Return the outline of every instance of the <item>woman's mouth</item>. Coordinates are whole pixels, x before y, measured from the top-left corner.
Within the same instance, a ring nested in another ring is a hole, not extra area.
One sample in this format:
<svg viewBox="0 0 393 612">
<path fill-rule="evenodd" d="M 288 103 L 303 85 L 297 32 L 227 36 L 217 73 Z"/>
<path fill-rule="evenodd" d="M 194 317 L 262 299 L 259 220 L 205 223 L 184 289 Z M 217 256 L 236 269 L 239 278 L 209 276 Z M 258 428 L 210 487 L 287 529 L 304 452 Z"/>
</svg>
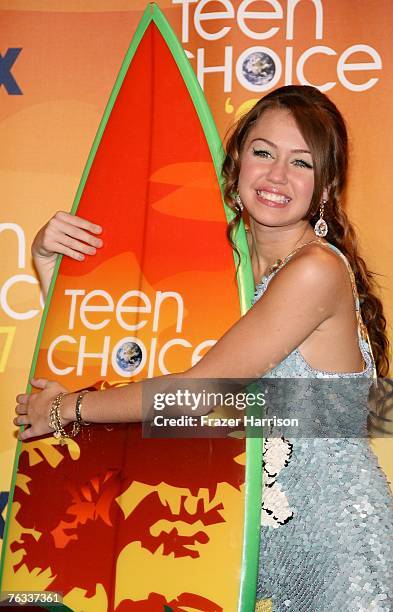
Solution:
<svg viewBox="0 0 393 612">
<path fill-rule="evenodd" d="M 257 197 L 265 204 L 269 206 L 276 207 L 283 207 L 287 206 L 292 199 L 284 195 L 267 191 L 261 190 L 256 190 Z"/>
</svg>

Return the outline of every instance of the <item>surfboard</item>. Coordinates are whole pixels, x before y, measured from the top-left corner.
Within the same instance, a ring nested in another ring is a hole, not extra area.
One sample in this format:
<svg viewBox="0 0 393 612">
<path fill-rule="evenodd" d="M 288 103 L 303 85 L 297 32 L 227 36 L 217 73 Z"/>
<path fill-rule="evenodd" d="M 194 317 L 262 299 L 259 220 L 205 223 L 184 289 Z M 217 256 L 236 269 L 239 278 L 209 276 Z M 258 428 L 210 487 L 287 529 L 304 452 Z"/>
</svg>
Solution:
<svg viewBox="0 0 393 612">
<path fill-rule="evenodd" d="M 159 8 L 151 3 L 145 10 L 126 55 L 102 118 L 71 211 L 102 225 L 104 246 L 96 255 L 81 262 L 59 257 L 45 308 L 30 375 L 57 380 L 70 390 L 94 387 L 98 390 L 190 368 L 251 304 L 253 285 L 243 226 L 237 234 L 242 257 L 237 273 L 233 252 L 224 235 L 231 212 L 224 207 L 220 188 L 221 144 L 204 95 L 177 38 Z M 73 610 L 150 610 L 250 611 L 254 609 L 258 554 L 261 477 L 261 441 L 254 438 L 146 438 L 139 424 L 86 426 L 78 437 L 61 446 L 51 435 L 18 445 L 5 532 L 1 573 L 1 590 L 61 592 L 64 605 Z"/>
</svg>

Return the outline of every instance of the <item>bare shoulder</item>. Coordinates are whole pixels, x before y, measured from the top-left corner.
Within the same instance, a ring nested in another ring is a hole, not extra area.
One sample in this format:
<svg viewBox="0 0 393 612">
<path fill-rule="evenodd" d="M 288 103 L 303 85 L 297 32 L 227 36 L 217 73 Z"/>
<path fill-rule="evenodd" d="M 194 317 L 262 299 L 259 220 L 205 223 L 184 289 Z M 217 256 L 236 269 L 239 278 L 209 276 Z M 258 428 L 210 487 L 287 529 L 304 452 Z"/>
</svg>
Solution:
<svg viewBox="0 0 393 612">
<path fill-rule="evenodd" d="M 342 296 L 348 294 L 349 280 L 348 272 L 344 259 L 328 247 L 314 243 L 306 246 L 299 250 L 273 278 L 266 292 L 266 298 L 270 294 L 270 298 L 290 300 L 296 302 L 301 299 L 304 307 L 313 307 L 319 309 L 323 308 L 325 315 L 330 316 L 336 313 Z"/>
<path fill-rule="evenodd" d="M 286 272 L 285 276 L 293 278 L 295 277 L 299 283 L 316 287 L 324 285 L 330 289 L 339 288 L 347 284 L 348 276 L 348 271 L 345 263 L 342 257 L 327 246 L 324 246 L 315 243 L 305 246 L 296 253 L 284 267 L 281 272 Z"/>
</svg>

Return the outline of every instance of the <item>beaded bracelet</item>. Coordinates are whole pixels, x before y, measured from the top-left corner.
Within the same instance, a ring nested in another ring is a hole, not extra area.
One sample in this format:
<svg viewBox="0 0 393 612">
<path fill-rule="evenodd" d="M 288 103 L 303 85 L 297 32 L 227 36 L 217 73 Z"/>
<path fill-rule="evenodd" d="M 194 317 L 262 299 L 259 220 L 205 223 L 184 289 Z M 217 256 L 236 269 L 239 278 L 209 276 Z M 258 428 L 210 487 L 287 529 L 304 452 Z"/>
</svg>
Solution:
<svg viewBox="0 0 393 612">
<path fill-rule="evenodd" d="M 65 430 L 62 424 L 60 410 L 61 405 L 63 398 L 66 394 L 65 392 L 60 392 L 55 398 L 52 403 L 49 415 L 49 425 L 54 431 L 53 437 L 60 440 L 60 444 L 63 445 L 65 444 L 66 438 L 73 438 L 80 432 L 81 426 L 79 422 L 74 422 L 71 432 L 68 434 Z"/>
</svg>

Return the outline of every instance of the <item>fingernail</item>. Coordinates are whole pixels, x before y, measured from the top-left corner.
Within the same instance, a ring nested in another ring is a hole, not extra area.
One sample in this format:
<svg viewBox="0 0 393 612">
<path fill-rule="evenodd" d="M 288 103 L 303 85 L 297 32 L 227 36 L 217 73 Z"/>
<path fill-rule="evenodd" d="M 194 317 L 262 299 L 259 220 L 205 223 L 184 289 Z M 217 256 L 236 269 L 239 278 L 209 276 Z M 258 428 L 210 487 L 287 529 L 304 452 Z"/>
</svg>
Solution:
<svg viewBox="0 0 393 612">
<path fill-rule="evenodd" d="M 94 226 L 94 231 L 97 233 L 101 233 L 102 231 L 102 227 L 98 225 Z"/>
</svg>

